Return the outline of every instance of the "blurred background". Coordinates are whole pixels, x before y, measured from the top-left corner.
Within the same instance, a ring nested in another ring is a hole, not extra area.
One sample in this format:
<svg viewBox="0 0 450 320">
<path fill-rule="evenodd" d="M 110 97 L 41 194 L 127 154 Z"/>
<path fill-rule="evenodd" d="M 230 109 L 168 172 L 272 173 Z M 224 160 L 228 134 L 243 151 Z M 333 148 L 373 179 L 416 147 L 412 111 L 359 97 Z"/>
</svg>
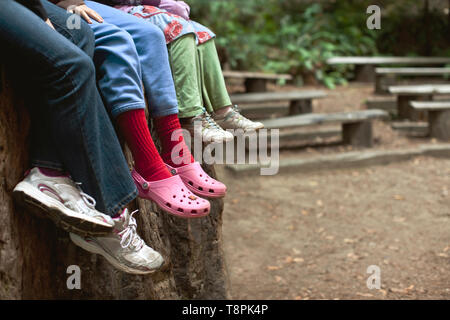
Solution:
<svg viewBox="0 0 450 320">
<path fill-rule="evenodd" d="M 225 75 L 233 103 L 238 104 L 245 116 L 263 122 L 266 128 L 278 128 L 280 132 L 280 173 L 273 176 L 262 176 L 250 167 L 235 165 L 216 166 L 218 176 L 228 187 L 223 216 L 224 249 L 231 283 L 231 297 L 240 299 L 450 299 L 450 229 L 450 0 L 394 0 L 388 1 L 362 0 L 316 1 L 294 0 L 189 0 L 191 18 L 211 28 L 217 35 L 216 42 L 224 70 L 236 70 Z M 369 265 L 379 266 L 383 277 L 380 290 L 369 290 L 366 284 Z M 377 4 L 381 9 L 381 30 L 369 30 L 367 7 Z M 366 138 L 348 144 L 350 132 L 358 132 Z M 422 150 L 443 150 L 437 159 Z M 253 80 L 265 81 L 269 83 L 260 87 L 251 84 Z M 359 118 L 361 122 L 353 127 L 344 122 Z"/>
<path fill-rule="evenodd" d="M 230 0 L 189 0 L 192 18 L 213 29 L 217 34 L 216 42 L 224 69 L 286 73 L 295 76 L 295 85 L 313 85 L 321 83 L 331 88 L 344 83 L 353 78 L 353 65 L 327 65 L 324 61 L 333 56 L 374 56 L 378 55 L 391 56 L 450 56 L 450 29 L 449 0 L 398 0 L 394 1 L 356 0 L 341 1 L 331 0 L 254 0 L 250 1 Z M 381 9 L 381 30 L 369 30 L 366 26 L 366 10 L 369 5 L 378 5 Z"/>
</svg>

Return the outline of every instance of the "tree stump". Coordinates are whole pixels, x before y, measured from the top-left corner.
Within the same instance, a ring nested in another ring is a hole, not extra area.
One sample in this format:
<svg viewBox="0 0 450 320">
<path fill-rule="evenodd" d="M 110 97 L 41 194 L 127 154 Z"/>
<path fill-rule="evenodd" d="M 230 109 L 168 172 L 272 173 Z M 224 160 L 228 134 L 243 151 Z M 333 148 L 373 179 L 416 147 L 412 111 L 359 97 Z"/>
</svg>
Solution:
<svg viewBox="0 0 450 320">
<path fill-rule="evenodd" d="M 155 204 L 147 200 L 137 199 L 133 205 L 141 211 L 136 215 L 140 235 L 147 243 L 163 255 L 168 265 L 164 270 L 147 276 L 133 275 L 126 274 L 115 269 L 101 256 L 91 254 L 72 244 L 67 233 L 56 228 L 50 221 L 38 219 L 14 204 L 12 198 L 12 190 L 21 179 L 28 163 L 28 138 L 29 116 L 17 93 L 12 89 L 0 65 L 0 223 L 0 299 L 228 299 L 228 283 L 223 254 L 221 232 L 223 203 L 221 199 L 211 201 L 211 213 L 208 217 L 190 220 L 177 218 L 159 210 Z M 78 265 L 81 271 L 81 289 L 68 289 L 66 282 L 69 276 L 66 269 L 71 265 Z M 215 176 L 214 167 L 203 167 L 211 176 Z"/>
</svg>

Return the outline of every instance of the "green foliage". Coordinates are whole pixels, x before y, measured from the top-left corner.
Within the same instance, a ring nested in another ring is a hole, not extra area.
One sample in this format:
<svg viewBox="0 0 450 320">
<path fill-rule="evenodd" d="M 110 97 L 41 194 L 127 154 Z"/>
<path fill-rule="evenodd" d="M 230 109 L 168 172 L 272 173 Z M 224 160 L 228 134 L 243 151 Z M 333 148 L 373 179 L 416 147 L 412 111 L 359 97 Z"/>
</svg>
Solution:
<svg viewBox="0 0 450 320">
<path fill-rule="evenodd" d="M 384 19 L 383 24 L 378 40 L 378 47 L 381 52 L 389 52 L 395 55 L 404 56 L 402 55 L 445 56 L 450 56 L 449 35 L 450 28 L 448 15 L 443 14 L 442 10 L 434 8 L 430 8 L 427 15 L 424 11 L 424 1 L 408 0 L 404 0 L 392 4 L 389 10 L 389 19 Z"/>
<path fill-rule="evenodd" d="M 365 7 L 355 8 L 355 3 L 350 7 L 349 2 L 340 1 L 327 6 L 317 3 L 307 5 L 302 9 L 290 8 L 289 12 L 298 12 L 294 14 L 286 15 L 280 19 L 276 45 L 280 50 L 282 54 L 271 57 L 271 63 L 266 65 L 266 69 L 277 72 L 288 72 L 295 75 L 313 74 L 316 79 L 329 87 L 333 87 L 337 84 L 343 84 L 350 71 L 348 66 L 331 67 L 326 65 L 326 59 L 338 55 L 376 55 L 376 41 L 375 32 L 367 29 L 365 25 L 366 21 Z"/>
<path fill-rule="evenodd" d="M 400 35 L 399 30 L 409 29 L 400 26 L 406 21 L 413 23 L 412 19 L 406 20 L 411 8 L 421 12 L 416 0 L 403 0 L 389 3 L 388 10 L 394 19 L 382 18 L 382 30 L 369 30 L 366 26 L 366 9 L 374 1 L 366 0 L 333 1 L 281 0 L 189 0 L 192 18 L 213 29 L 218 35 L 216 42 L 222 57 L 233 69 L 289 73 L 295 76 L 299 84 L 312 78 L 332 88 L 337 84 L 345 84 L 347 79 L 352 77 L 352 67 L 346 65 L 332 66 L 326 65 L 326 60 L 333 56 L 365 55 L 370 56 L 377 55 L 380 36 L 386 38 L 381 46 L 383 55 L 395 52 L 401 37 L 390 39 L 390 35 Z M 432 21 L 431 33 L 442 34 L 442 18 L 440 22 Z M 440 52 L 449 48 L 447 44 Z M 419 23 L 417 29 L 424 25 Z M 418 29 L 417 34 L 423 34 Z M 432 15 L 431 20 L 436 20 Z"/>
</svg>

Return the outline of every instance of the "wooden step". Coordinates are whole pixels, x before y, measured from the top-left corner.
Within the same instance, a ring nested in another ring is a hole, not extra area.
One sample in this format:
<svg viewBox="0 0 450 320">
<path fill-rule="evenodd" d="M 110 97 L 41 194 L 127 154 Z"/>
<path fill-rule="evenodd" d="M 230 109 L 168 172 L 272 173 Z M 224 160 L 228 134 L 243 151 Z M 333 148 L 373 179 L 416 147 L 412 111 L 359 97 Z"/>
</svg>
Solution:
<svg viewBox="0 0 450 320">
<path fill-rule="evenodd" d="M 277 105 L 272 104 L 270 105 L 239 105 L 240 111 L 241 114 L 251 119 L 266 119 L 275 117 L 286 116 L 289 114 L 289 104 L 283 103 L 285 104 Z"/>
<path fill-rule="evenodd" d="M 425 76 L 438 75 L 440 76 L 450 74 L 450 68 L 376 68 L 376 71 L 377 75 L 397 75 L 420 76 Z"/>
<path fill-rule="evenodd" d="M 327 60 L 327 64 L 362 64 L 366 65 L 370 64 L 374 65 L 383 64 L 412 64 L 416 65 L 423 64 L 446 64 L 450 63 L 450 57 L 403 57 L 381 56 L 375 57 L 353 56 L 347 56 L 345 57 L 334 57 Z"/>
<path fill-rule="evenodd" d="M 446 110 L 450 109 L 450 101 L 410 101 L 410 106 L 418 110 Z"/>
<path fill-rule="evenodd" d="M 323 142 L 323 140 L 333 138 L 341 138 L 342 134 L 342 128 L 334 126 L 332 127 L 320 128 L 316 128 L 312 130 L 303 130 L 284 132 L 280 132 L 279 137 L 279 148 L 281 149 L 298 147 L 300 146 L 317 144 Z M 270 141 L 266 141 L 269 148 L 271 145 Z M 246 146 L 247 149 L 252 149 L 247 143 Z"/>
<path fill-rule="evenodd" d="M 236 71 L 223 71 L 223 76 L 226 78 L 250 79 L 257 79 L 278 80 L 292 80 L 292 76 L 288 74 L 275 74 L 258 72 Z"/>
<path fill-rule="evenodd" d="M 391 96 L 387 96 L 383 97 L 373 97 L 369 98 L 366 102 L 367 109 L 380 109 L 388 112 L 391 114 L 397 114 L 397 102 L 395 97 Z"/>
<path fill-rule="evenodd" d="M 428 114 L 428 120 L 430 136 L 441 140 L 448 141 L 450 140 L 450 101 L 410 101 L 410 107 L 415 110 L 426 111 Z"/>
<path fill-rule="evenodd" d="M 391 125 L 392 129 L 398 131 L 407 135 L 421 136 L 425 136 L 428 135 L 429 131 L 428 123 L 426 122 L 419 122 L 403 121 L 401 122 L 392 122 Z"/>
<path fill-rule="evenodd" d="M 390 93 L 398 95 L 429 95 L 446 94 L 450 94 L 450 85 L 404 85 L 402 86 L 390 86 L 388 89 Z"/>
<path fill-rule="evenodd" d="M 267 129 L 299 127 L 327 123 L 350 123 L 359 122 L 372 119 L 385 119 L 389 117 L 386 111 L 375 109 L 370 110 L 361 110 L 349 112 L 345 112 L 325 114 L 313 114 L 299 115 L 273 119 L 264 120 L 262 121 Z"/>
<path fill-rule="evenodd" d="M 305 100 L 309 100 L 313 99 L 322 98 L 326 96 L 326 92 L 321 90 L 311 90 L 307 91 L 303 90 L 301 91 L 275 92 L 252 93 L 240 94 L 236 94 L 231 96 L 232 102 L 237 104 L 246 103 L 257 103 L 275 101 L 286 101 Z"/>
</svg>

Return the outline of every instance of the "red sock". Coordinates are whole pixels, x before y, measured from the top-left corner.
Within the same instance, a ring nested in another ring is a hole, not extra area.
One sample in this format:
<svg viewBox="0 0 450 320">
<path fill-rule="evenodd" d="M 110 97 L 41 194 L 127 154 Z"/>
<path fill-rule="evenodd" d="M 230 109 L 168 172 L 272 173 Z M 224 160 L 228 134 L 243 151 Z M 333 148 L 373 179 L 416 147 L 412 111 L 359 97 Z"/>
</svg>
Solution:
<svg viewBox="0 0 450 320">
<path fill-rule="evenodd" d="M 171 175 L 161 158 L 155 146 L 150 133 L 145 115 L 145 111 L 141 109 L 130 110 L 119 115 L 117 121 L 121 131 L 130 149 L 134 159 L 135 165 L 135 169 L 146 181 L 153 181 L 160 180 L 171 177 Z"/>
<path fill-rule="evenodd" d="M 195 161 L 184 141 L 179 120 L 177 114 L 172 114 L 170 115 L 154 119 L 154 124 L 162 146 L 162 159 L 168 164 L 173 167 L 180 167 Z M 172 141 L 172 135 L 178 138 L 174 141 Z M 178 159 L 180 163 L 176 164 L 173 160 L 175 160 Z M 172 151 L 176 152 L 172 155 Z"/>
</svg>

